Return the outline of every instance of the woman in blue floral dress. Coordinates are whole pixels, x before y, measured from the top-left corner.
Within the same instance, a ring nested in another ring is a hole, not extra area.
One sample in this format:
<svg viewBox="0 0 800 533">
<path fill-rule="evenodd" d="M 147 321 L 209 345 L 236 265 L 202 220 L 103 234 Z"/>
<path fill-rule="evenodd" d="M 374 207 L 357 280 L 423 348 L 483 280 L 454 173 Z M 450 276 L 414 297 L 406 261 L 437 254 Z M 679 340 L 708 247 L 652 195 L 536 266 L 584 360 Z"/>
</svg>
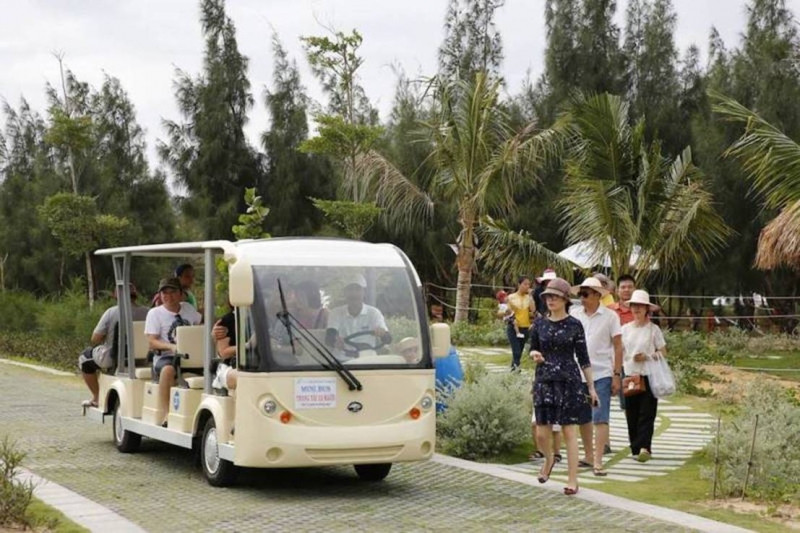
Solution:
<svg viewBox="0 0 800 533">
<path fill-rule="evenodd" d="M 547 482 L 555 462 L 552 446 L 552 426 L 560 423 L 567 447 L 568 481 L 563 493 L 574 496 L 578 491 L 578 454 L 577 427 L 581 409 L 587 401 L 595 404 L 597 400 L 583 328 L 579 320 L 568 314 L 570 284 L 559 277 L 550 282 L 547 288 L 542 294 L 548 308 L 549 315 L 536 320 L 530 329 L 531 355 L 537 364 L 533 389 L 533 400 L 537 430 L 537 447 L 545 454 L 545 461 L 538 479 L 540 483 Z M 582 370 L 590 393 L 588 399 L 585 394 L 581 379 Z"/>
</svg>

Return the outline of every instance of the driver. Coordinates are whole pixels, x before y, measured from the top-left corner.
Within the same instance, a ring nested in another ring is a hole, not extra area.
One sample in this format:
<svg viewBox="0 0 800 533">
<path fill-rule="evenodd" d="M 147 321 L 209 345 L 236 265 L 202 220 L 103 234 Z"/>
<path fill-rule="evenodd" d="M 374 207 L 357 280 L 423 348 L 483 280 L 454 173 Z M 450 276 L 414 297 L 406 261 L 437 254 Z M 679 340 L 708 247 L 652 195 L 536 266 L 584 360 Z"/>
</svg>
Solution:
<svg viewBox="0 0 800 533">
<path fill-rule="evenodd" d="M 346 280 L 344 289 L 345 305 L 331 309 L 328 321 L 328 332 L 336 337 L 332 339 L 335 347 L 344 353 L 337 354 L 352 357 L 358 357 L 358 345 L 366 345 L 370 350 L 392 341 L 384 317 L 379 309 L 364 303 L 365 290 L 367 285 L 364 277 L 360 274 L 355 274 Z M 351 336 L 353 340 L 346 340 Z"/>
</svg>

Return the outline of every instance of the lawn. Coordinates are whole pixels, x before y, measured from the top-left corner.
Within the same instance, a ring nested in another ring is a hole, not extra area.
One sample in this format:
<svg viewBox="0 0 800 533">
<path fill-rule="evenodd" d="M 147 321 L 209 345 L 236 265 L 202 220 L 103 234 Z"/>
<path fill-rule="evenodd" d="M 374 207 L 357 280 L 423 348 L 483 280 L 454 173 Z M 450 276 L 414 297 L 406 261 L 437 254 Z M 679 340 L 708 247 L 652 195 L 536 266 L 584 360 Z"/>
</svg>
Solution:
<svg viewBox="0 0 800 533">
<path fill-rule="evenodd" d="M 747 369 L 753 372 L 762 372 L 770 374 L 783 379 L 794 381 L 800 381 L 800 352 L 794 351 L 770 351 L 754 356 L 740 356 L 735 358 L 734 362 L 734 366 L 741 369 Z"/>
</svg>

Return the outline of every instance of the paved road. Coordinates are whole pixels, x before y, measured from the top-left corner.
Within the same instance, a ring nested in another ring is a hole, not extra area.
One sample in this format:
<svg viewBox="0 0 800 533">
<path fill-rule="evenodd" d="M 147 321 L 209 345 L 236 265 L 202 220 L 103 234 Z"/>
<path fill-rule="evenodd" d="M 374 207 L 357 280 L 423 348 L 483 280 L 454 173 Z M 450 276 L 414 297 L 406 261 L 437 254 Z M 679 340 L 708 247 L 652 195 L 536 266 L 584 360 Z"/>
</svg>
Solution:
<svg viewBox="0 0 800 533">
<path fill-rule="evenodd" d="M 50 376 L 22 368 L 0 365 L 0 434 L 12 434 L 29 453 L 25 464 L 30 470 L 106 506 L 150 531 L 320 531 L 567 531 L 584 529 L 626 531 L 682 531 L 675 525 L 530 486 L 434 462 L 412 465 L 397 465 L 385 482 L 378 484 L 361 483 L 349 467 L 275 471 L 247 470 L 235 488 L 217 489 L 207 486 L 189 452 L 151 441 L 144 441 L 141 453 L 130 455 L 119 454 L 111 443 L 111 428 L 81 418 L 79 404 L 86 394 L 79 379 Z"/>
</svg>

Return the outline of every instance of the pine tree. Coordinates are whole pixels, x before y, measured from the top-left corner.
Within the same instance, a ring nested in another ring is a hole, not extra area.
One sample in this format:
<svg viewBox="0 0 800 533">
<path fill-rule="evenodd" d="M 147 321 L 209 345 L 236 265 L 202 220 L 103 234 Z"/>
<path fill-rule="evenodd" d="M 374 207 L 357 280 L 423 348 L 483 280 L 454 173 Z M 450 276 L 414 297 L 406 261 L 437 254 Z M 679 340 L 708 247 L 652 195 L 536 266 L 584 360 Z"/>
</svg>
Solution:
<svg viewBox="0 0 800 533">
<path fill-rule="evenodd" d="M 185 122 L 165 121 L 169 141 L 159 143 L 159 153 L 172 171 L 179 185 L 185 188 L 187 195 L 180 203 L 184 213 L 196 220 L 205 238 L 225 238 L 231 236 L 231 229 L 243 207 L 243 190 L 247 187 L 257 187 L 263 183 L 263 170 L 259 158 L 246 139 L 243 128 L 247 122 L 247 112 L 254 105 L 247 74 L 248 59 L 239 52 L 234 24 L 226 14 L 223 0 L 201 0 L 201 25 L 205 40 L 203 72 L 195 78 L 180 70 L 176 72 L 176 98 Z"/>
<path fill-rule="evenodd" d="M 616 0 L 583 0 L 580 28 L 578 34 L 578 43 L 580 51 L 578 88 L 584 92 L 593 93 L 606 92 L 619 95 L 623 87 L 624 57 L 621 52 L 619 41 L 619 29 L 613 20 L 616 10 Z"/>
<path fill-rule="evenodd" d="M 298 147 L 308 136 L 308 124 L 307 119 L 308 100 L 301 82 L 296 62 L 290 60 L 277 35 L 272 38 L 274 60 L 273 75 L 273 88 L 265 93 L 265 103 L 271 118 L 270 129 L 262 134 L 262 145 L 267 155 L 267 185 L 265 191 L 265 202 L 271 207 L 267 221 L 272 233 L 277 236 L 286 235 L 309 235 L 318 230 L 323 218 L 310 201 L 310 197 L 330 197 L 334 192 L 334 181 L 331 168 L 324 159 L 318 156 L 301 153 Z"/>
<path fill-rule="evenodd" d="M 493 77 L 500 78 L 500 68 L 503 57 L 502 39 L 494 21 L 495 12 L 504 5 L 505 0 L 450 0 L 448 6 L 445 19 L 445 38 L 439 49 L 439 75 L 449 79 L 472 79 L 477 72 L 485 72 Z"/>
</svg>

